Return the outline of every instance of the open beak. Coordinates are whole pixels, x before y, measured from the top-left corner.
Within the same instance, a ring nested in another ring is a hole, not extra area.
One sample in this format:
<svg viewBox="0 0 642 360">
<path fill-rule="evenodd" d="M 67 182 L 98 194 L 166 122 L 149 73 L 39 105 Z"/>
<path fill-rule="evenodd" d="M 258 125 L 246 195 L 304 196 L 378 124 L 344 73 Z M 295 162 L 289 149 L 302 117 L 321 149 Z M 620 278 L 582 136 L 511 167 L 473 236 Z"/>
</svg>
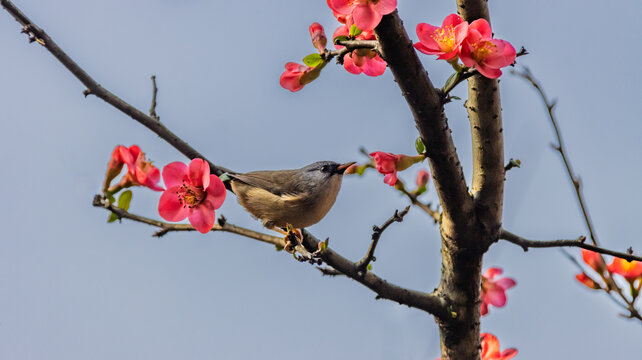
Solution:
<svg viewBox="0 0 642 360">
<path fill-rule="evenodd" d="M 346 170 L 347 169 L 351 166 L 355 164 L 356 162 L 352 161 L 354 162 L 350 162 L 342 164 L 338 166 L 336 172 L 340 174 L 343 174 Z"/>
</svg>

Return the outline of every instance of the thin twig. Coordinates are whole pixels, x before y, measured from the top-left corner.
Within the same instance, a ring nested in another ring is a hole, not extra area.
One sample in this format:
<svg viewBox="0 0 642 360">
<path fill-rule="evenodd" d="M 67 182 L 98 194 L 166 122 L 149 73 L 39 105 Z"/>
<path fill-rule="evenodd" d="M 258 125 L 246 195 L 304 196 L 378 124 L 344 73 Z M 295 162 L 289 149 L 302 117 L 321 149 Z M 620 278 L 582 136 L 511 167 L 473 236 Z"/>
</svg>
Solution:
<svg viewBox="0 0 642 360">
<path fill-rule="evenodd" d="M 642 257 L 624 252 L 619 252 L 603 248 L 593 245 L 585 243 L 586 237 L 581 235 L 578 239 L 566 240 L 556 240 L 548 241 L 530 240 L 523 238 L 504 229 L 502 229 L 499 238 L 510 242 L 520 246 L 526 251 L 530 248 L 540 248 L 563 247 L 577 247 L 593 251 L 602 254 L 610 255 L 624 259 L 628 261 L 642 261 Z"/>
<path fill-rule="evenodd" d="M 433 218 L 435 225 L 439 222 L 440 218 L 440 214 L 438 210 L 434 210 L 427 204 L 422 203 L 424 202 L 419 201 L 416 195 L 408 191 L 404 187 L 398 190 L 402 191 L 401 192 L 409 198 L 412 204 L 417 206 Z"/>
<path fill-rule="evenodd" d="M 186 142 L 177 136 L 168 129 L 160 122 L 124 101 L 100 85 L 84 70 L 74 61 L 40 28 L 36 25 L 25 15 L 9 0 L 1 0 L 0 3 L 23 27 L 23 32 L 27 34 L 31 42 L 35 41 L 42 45 L 68 69 L 80 82 L 84 84 L 87 88 L 83 93 L 85 96 L 94 95 L 108 103 L 148 128 L 175 148 L 190 159 L 201 158 L 209 162 L 211 173 L 219 176 L 226 172 L 231 173 L 235 172 L 223 167 L 215 165 Z"/>
<path fill-rule="evenodd" d="M 544 91 L 540 83 L 534 77 L 528 67 L 524 67 L 524 71 L 511 70 L 512 74 L 516 75 L 525 79 L 537 90 L 547 110 L 549 118 L 555 132 L 558 144 L 552 147 L 558 151 L 562 159 L 576 194 L 591 240 L 594 245 L 598 246 L 598 240 L 583 197 L 580 179 L 573 171 L 566 150 L 560 129 L 554 113 L 554 109 L 556 105 L 556 101 L 549 100 Z"/>
<path fill-rule="evenodd" d="M 383 58 L 383 54 L 381 53 L 378 41 L 374 40 L 340 40 L 335 43 L 338 45 L 344 46 L 343 48 L 335 50 L 327 51 L 322 55 L 325 57 L 326 62 L 330 61 L 332 58 L 337 57 L 337 63 L 343 64 L 344 55 L 358 49 L 371 49 L 375 51 Z"/>
<path fill-rule="evenodd" d="M 156 76 L 152 74 L 151 78 L 153 85 L 153 91 L 152 102 L 151 107 L 149 112 L 150 116 L 158 121 L 160 121 L 160 117 L 157 115 L 156 110 L 157 100 L 156 102 L 157 97 L 157 93 L 158 91 L 156 81 Z"/>
<path fill-rule="evenodd" d="M 369 248 L 365 256 L 360 260 L 356 264 L 359 270 L 364 274 L 370 262 L 376 261 L 374 255 L 376 247 L 380 238 L 382 234 L 392 223 L 397 222 L 402 222 L 404 217 L 408 212 L 411 206 L 407 206 L 404 210 L 400 212 L 396 209 L 394 214 L 380 226 L 373 226 L 373 233 L 371 239 L 371 243 Z"/>
</svg>

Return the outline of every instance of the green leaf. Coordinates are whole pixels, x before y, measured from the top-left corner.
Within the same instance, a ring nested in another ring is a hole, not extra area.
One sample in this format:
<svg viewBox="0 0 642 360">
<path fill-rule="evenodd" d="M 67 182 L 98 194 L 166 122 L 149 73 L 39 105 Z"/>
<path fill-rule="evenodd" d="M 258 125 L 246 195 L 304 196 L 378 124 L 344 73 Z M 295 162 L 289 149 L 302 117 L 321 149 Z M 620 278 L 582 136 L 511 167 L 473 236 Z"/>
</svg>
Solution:
<svg viewBox="0 0 642 360">
<path fill-rule="evenodd" d="M 418 137 L 415 142 L 415 144 L 416 150 L 418 154 L 424 154 L 425 150 L 425 146 L 421 138 L 422 137 Z"/>
<path fill-rule="evenodd" d="M 283 251 L 283 247 L 279 246 L 280 245 L 275 245 L 276 251 L 278 252 Z"/>
<path fill-rule="evenodd" d="M 338 41 L 345 41 L 349 40 L 348 36 L 342 35 L 338 36 L 333 39 L 334 44 L 337 44 Z"/>
<path fill-rule="evenodd" d="M 323 63 L 324 61 L 320 54 L 316 53 L 312 53 L 314 54 L 310 54 L 303 58 L 303 61 L 307 66 L 312 67 L 316 67 Z"/>
<path fill-rule="evenodd" d="M 116 201 L 115 196 L 114 198 L 113 194 L 110 193 L 108 195 L 107 194 L 108 200 L 110 204 L 114 204 Z"/>
<path fill-rule="evenodd" d="M 118 207 L 126 211 L 129 209 L 130 203 L 132 199 L 133 194 L 131 190 L 127 190 L 127 191 L 122 192 L 118 199 Z"/>
<path fill-rule="evenodd" d="M 370 271 L 372 270 L 372 265 L 370 262 L 367 266 L 367 270 Z"/>
<path fill-rule="evenodd" d="M 415 191 L 415 195 L 418 196 L 426 192 L 427 190 L 427 189 L 426 185 L 422 185 Z"/>
<path fill-rule="evenodd" d="M 354 23 L 350 28 L 349 32 L 349 36 L 351 37 L 355 37 L 362 33 L 362 30 L 358 28 Z"/>
<path fill-rule="evenodd" d="M 114 213 L 110 213 L 110 214 L 107 221 L 108 223 L 112 223 L 116 221 L 117 219 L 118 221 L 118 216 Z"/>
<path fill-rule="evenodd" d="M 455 72 L 448 78 L 445 84 L 443 89 L 447 90 L 445 91 L 450 91 L 455 86 L 459 79 L 461 74 L 461 72 Z"/>
<path fill-rule="evenodd" d="M 361 176 L 365 173 L 367 166 L 358 166 L 356 171 L 359 176 Z"/>
</svg>

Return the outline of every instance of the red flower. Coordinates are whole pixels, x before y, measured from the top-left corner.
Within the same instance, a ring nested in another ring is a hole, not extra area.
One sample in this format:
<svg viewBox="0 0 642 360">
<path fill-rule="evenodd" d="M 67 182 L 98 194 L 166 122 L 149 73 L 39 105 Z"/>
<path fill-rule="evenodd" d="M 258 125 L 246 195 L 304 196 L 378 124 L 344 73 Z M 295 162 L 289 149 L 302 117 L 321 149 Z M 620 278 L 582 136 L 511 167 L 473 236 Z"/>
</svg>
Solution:
<svg viewBox="0 0 642 360">
<path fill-rule="evenodd" d="M 449 60 L 458 57 L 462 43 L 468 32 L 468 24 L 456 14 L 450 14 L 444 20 L 441 27 L 437 27 L 429 24 L 423 23 L 418 24 L 416 31 L 420 41 L 413 46 L 422 53 L 430 55 L 439 55 L 438 59 Z"/>
<path fill-rule="evenodd" d="M 588 265 L 594 270 L 599 273 L 603 273 L 605 266 L 604 262 L 600 254 L 586 249 L 581 249 L 582 257 L 584 262 Z"/>
<path fill-rule="evenodd" d="M 165 220 L 173 222 L 180 221 L 187 217 L 191 225 L 201 233 L 206 233 L 211 230 L 215 222 L 215 212 L 224 202 L 226 195 L 226 190 L 224 184 L 217 176 L 210 174 L 209 164 L 201 159 L 193 159 L 189 165 L 179 162 L 173 162 L 163 168 L 162 177 L 167 188 L 161 196 L 158 207 L 159 213 Z"/>
<path fill-rule="evenodd" d="M 615 273 L 621 275 L 631 282 L 642 276 L 642 262 L 636 261 L 632 261 L 630 262 L 621 258 L 615 257 L 612 263 L 607 267 L 610 272 Z"/>
<path fill-rule="evenodd" d="M 375 161 L 377 171 L 382 174 L 384 174 L 384 183 L 394 186 L 397 181 L 397 171 L 401 171 L 406 169 L 415 163 L 423 161 L 425 157 L 423 155 L 411 156 L 381 152 L 380 150 L 369 154 Z"/>
<path fill-rule="evenodd" d="M 356 75 L 363 73 L 369 76 L 378 76 L 384 73 L 386 68 L 386 63 L 375 50 L 363 48 L 365 49 L 357 49 L 344 55 L 343 60 L 344 68 L 349 72 Z M 343 25 L 336 29 L 333 35 L 333 39 L 342 35 L 349 36 L 349 25 Z M 362 33 L 356 36 L 356 39 L 361 40 L 375 40 L 376 38 L 373 31 L 363 31 Z M 336 49 L 342 49 L 344 46 L 334 44 Z"/>
<path fill-rule="evenodd" d="M 602 287 L 597 283 L 590 277 L 585 273 L 583 272 L 581 273 L 576 275 L 576 278 L 579 282 L 592 289 L 599 289 Z"/>
<path fill-rule="evenodd" d="M 428 182 L 430 178 L 430 175 L 428 171 L 424 170 L 420 170 L 418 174 L 416 179 L 416 183 L 418 187 L 425 186 Z"/>
<path fill-rule="evenodd" d="M 302 89 L 304 85 L 308 84 L 319 76 L 321 70 L 325 63 L 317 67 L 310 67 L 292 62 L 285 63 L 285 69 L 286 69 L 280 78 L 280 85 L 284 88 L 294 92 Z"/>
<path fill-rule="evenodd" d="M 324 53 L 327 43 L 327 39 L 324 32 L 324 28 L 320 24 L 315 22 L 316 23 L 311 24 L 309 28 L 310 35 L 314 46 L 320 53 Z"/>
<path fill-rule="evenodd" d="M 511 288 L 516 285 L 516 281 L 511 278 L 502 278 L 495 281 L 494 278 L 502 273 L 502 269 L 491 267 L 482 275 L 481 294 L 481 315 L 483 316 L 487 314 L 489 305 L 493 305 L 497 307 L 503 307 L 506 303 L 507 300 L 505 292 L 506 290 Z"/>
<path fill-rule="evenodd" d="M 498 78 L 502 73 L 500 69 L 513 63 L 516 57 L 516 52 L 513 46 L 507 41 L 496 39 L 492 39 L 492 31 L 490 26 L 485 19 L 479 19 L 472 22 L 468 28 L 468 34 L 461 46 L 460 57 L 465 66 L 470 67 L 474 67 L 484 76 L 491 79 Z"/>
<path fill-rule="evenodd" d="M 137 145 L 133 145 L 127 148 L 119 144 L 114 150 L 111 158 L 108 164 L 108 168 L 105 183 L 105 191 L 111 182 L 122 170 L 123 164 L 127 165 L 128 170 L 121 180 L 117 187 L 121 188 L 125 188 L 133 186 L 144 186 L 156 191 L 160 191 L 165 190 L 157 184 L 160 180 L 160 173 L 159 169 L 152 165 L 150 161 L 146 159 L 144 154 Z"/>
<path fill-rule="evenodd" d="M 516 355 L 518 351 L 514 348 L 509 348 L 500 353 L 500 347 L 498 339 L 493 335 L 489 333 L 482 333 L 481 336 L 481 360 L 508 360 L 512 358 Z"/>
<path fill-rule="evenodd" d="M 344 15 L 352 15 L 355 25 L 362 30 L 372 30 L 378 25 L 381 20 L 383 15 L 387 15 L 395 10 L 397 5 L 397 0 L 328 0 L 327 2 L 330 8 L 336 13 Z"/>
<path fill-rule="evenodd" d="M 121 145 L 117 145 L 114 149 L 111 156 L 106 173 L 105 186 L 106 191 L 109 185 L 114 178 L 120 174 L 122 168 L 125 163 L 129 164 L 133 164 L 133 158 L 128 148 Z"/>
</svg>

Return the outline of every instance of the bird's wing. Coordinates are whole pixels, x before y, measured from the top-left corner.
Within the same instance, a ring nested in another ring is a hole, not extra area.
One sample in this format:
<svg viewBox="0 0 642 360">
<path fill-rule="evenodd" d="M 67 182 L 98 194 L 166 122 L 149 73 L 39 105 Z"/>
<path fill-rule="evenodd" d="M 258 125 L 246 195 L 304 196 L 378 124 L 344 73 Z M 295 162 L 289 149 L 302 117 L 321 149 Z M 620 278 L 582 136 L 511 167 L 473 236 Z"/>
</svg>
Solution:
<svg viewBox="0 0 642 360">
<path fill-rule="evenodd" d="M 286 195 L 295 195 L 304 191 L 300 182 L 292 181 L 292 178 L 297 176 L 297 170 L 283 170 L 276 174 L 270 171 L 259 171 L 240 174 L 229 174 L 230 178 L 240 181 L 249 185 L 263 189 L 279 196 Z"/>
</svg>

